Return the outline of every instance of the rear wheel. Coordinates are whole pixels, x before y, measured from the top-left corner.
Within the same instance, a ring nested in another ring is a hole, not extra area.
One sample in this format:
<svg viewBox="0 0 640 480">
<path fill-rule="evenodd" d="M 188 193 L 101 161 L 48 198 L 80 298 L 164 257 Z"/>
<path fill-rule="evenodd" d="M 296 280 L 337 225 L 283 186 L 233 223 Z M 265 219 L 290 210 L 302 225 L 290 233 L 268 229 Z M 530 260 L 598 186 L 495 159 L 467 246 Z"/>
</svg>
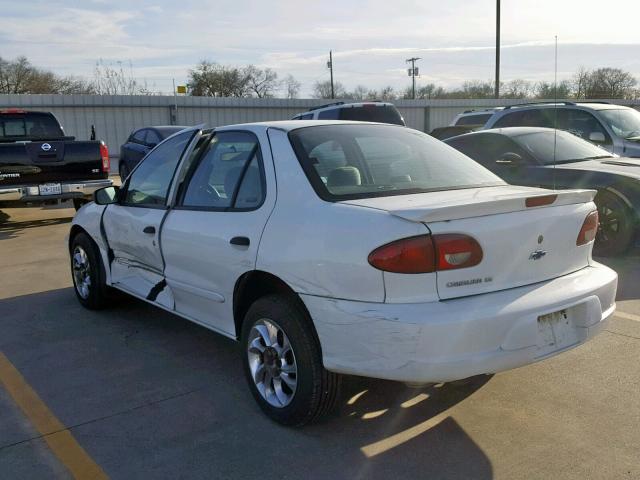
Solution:
<svg viewBox="0 0 640 480">
<path fill-rule="evenodd" d="M 594 200 L 598 209 L 599 219 L 599 225 L 594 246 L 594 254 L 601 256 L 611 256 L 620 254 L 624 252 L 629 248 L 633 235 L 633 223 L 630 211 L 624 201 L 616 195 L 607 191 L 599 191 Z"/>
<path fill-rule="evenodd" d="M 88 235 L 84 233 L 79 233 L 73 238 L 71 249 L 71 269 L 75 292 L 78 299 L 84 307 L 93 310 L 101 309 L 108 305 L 109 294 L 109 287 L 106 285 L 104 268 L 100 256 L 98 248 Z"/>
<path fill-rule="evenodd" d="M 255 399 L 265 414 L 278 423 L 291 426 L 300 426 L 318 419 L 327 414 L 333 409 L 337 401 L 340 381 L 340 375 L 328 371 L 323 367 L 320 346 L 314 332 L 312 322 L 305 310 L 295 298 L 279 295 L 268 295 L 257 300 L 249 309 L 244 319 L 241 338 L 244 371 L 251 391 Z"/>
</svg>

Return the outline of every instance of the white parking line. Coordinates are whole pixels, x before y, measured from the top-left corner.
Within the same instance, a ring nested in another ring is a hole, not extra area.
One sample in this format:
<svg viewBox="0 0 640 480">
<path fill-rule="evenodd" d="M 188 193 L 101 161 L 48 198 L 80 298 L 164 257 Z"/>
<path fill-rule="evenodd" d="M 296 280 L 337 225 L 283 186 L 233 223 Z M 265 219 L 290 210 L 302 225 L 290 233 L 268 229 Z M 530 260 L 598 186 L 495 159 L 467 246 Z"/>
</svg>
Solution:
<svg viewBox="0 0 640 480">
<path fill-rule="evenodd" d="M 614 315 L 615 316 L 626 319 L 635 321 L 640 322 L 640 316 L 624 312 L 617 310 Z"/>
</svg>

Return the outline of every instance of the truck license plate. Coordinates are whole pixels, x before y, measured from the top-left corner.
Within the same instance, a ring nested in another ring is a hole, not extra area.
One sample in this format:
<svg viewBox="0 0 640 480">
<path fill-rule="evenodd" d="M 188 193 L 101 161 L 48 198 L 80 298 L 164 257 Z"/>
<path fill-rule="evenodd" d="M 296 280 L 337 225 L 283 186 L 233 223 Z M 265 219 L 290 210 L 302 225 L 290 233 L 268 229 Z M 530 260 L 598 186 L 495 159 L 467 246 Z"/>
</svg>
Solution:
<svg viewBox="0 0 640 480">
<path fill-rule="evenodd" d="M 42 195 L 53 195 L 60 194 L 62 193 L 61 188 L 61 184 L 57 183 L 49 183 L 47 184 L 39 185 L 39 194 Z"/>
</svg>

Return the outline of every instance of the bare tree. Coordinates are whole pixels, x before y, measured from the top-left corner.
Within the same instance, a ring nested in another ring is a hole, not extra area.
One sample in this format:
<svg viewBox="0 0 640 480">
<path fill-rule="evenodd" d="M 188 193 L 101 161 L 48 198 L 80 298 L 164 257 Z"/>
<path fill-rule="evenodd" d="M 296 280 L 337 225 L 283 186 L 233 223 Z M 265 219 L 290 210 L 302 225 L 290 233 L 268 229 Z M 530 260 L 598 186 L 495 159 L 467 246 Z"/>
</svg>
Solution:
<svg viewBox="0 0 640 480">
<path fill-rule="evenodd" d="M 269 68 L 261 69 L 253 65 L 249 65 L 243 68 L 242 73 L 245 77 L 244 81 L 248 90 L 258 98 L 269 98 L 274 96 L 279 85 L 277 72 Z"/>
<path fill-rule="evenodd" d="M 502 84 L 500 89 L 501 93 L 501 97 L 505 98 L 522 99 L 532 96 L 533 92 L 533 85 L 529 82 L 525 80 L 521 79 L 515 79 L 508 82 Z"/>
<path fill-rule="evenodd" d="M 0 58 L 0 93 L 27 94 L 72 94 L 93 93 L 93 88 L 92 84 L 81 79 L 69 76 L 65 77 L 59 76 L 50 71 L 39 69 L 31 65 L 27 58 L 22 56 L 12 61 L 8 61 Z"/>
<path fill-rule="evenodd" d="M 96 64 L 94 71 L 94 77 L 93 86 L 96 93 L 100 95 L 138 95 L 149 94 L 149 90 L 147 86 L 146 81 L 140 82 L 133 77 L 131 63 L 129 64 L 130 72 L 125 72 L 121 61 L 109 64 L 100 59 Z"/>
<path fill-rule="evenodd" d="M 334 95 L 332 98 L 331 91 L 331 81 L 324 81 L 322 82 L 317 82 L 314 84 L 312 97 L 315 98 L 326 99 L 337 98 L 335 99 L 345 98 L 348 96 L 346 91 L 343 85 L 339 82 L 334 82 Z"/>
<path fill-rule="evenodd" d="M 543 81 L 537 83 L 534 88 L 534 97 L 541 99 L 563 99 L 570 98 L 572 94 L 572 88 L 571 81 L 567 80 L 563 80 L 557 83 L 557 89 L 555 84 L 551 82 Z"/>
<path fill-rule="evenodd" d="M 369 99 L 369 93 L 371 93 L 368 88 L 362 85 L 357 85 L 353 91 L 348 93 L 349 98 L 356 100 L 364 100 Z"/>
<path fill-rule="evenodd" d="M 293 77 L 290 73 L 283 81 L 283 85 L 285 94 L 285 98 L 292 99 L 298 97 L 301 87 L 301 83 Z"/>
</svg>

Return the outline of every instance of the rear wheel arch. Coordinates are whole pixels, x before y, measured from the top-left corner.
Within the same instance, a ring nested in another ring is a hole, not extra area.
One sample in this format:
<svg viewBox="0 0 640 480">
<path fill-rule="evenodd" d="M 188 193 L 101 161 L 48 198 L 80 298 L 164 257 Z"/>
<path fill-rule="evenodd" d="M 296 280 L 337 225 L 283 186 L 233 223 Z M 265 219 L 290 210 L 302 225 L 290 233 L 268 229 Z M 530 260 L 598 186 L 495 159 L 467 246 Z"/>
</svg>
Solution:
<svg viewBox="0 0 640 480">
<path fill-rule="evenodd" d="M 251 305 L 260 298 L 265 296 L 274 294 L 281 295 L 294 299 L 306 313 L 310 320 L 311 317 L 306 306 L 297 293 L 284 281 L 275 275 L 261 270 L 255 270 L 244 273 L 237 281 L 234 288 L 233 301 L 233 310 L 236 338 L 239 338 L 242 330 L 242 324 L 245 316 Z M 313 322 L 311 322 L 314 335 L 320 344 Z"/>
<path fill-rule="evenodd" d="M 74 224 L 71 228 L 68 239 L 68 248 L 70 252 L 71 252 L 74 239 L 78 234 L 82 233 L 86 234 L 90 239 L 91 237 L 89 234 L 85 229 L 80 226 L 76 224 Z"/>
</svg>

